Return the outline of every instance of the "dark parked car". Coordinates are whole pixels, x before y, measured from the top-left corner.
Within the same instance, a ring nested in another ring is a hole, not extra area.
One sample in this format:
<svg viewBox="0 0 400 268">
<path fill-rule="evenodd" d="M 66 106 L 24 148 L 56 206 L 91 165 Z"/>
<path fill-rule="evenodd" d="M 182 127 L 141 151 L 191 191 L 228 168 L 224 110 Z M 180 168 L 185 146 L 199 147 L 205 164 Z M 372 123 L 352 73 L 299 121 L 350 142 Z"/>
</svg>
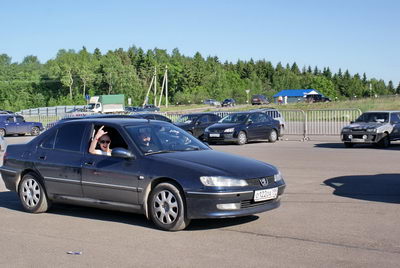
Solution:
<svg viewBox="0 0 400 268">
<path fill-rule="evenodd" d="M 354 122 L 349 125 L 344 127 L 341 132 L 341 138 L 346 147 L 352 147 L 356 144 L 375 144 L 381 147 L 388 147 L 391 141 L 400 140 L 400 111 L 372 111 L 364 113 Z"/>
<path fill-rule="evenodd" d="M 253 95 L 251 101 L 252 105 L 258 105 L 269 104 L 269 102 L 267 98 L 263 95 L 262 95 L 256 94 L 258 95 Z"/>
<path fill-rule="evenodd" d="M 251 140 L 268 139 L 269 142 L 275 142 L 280 135 L 280 125 L 279 121 L 273 119 L 265 113 L 261 112 L 242 112 L 238 113 L 232 113 L 222 119 L 217 123 L 212 125 L 205 130 L 205 134 L 204 136 L 206 141 L 211 144 L 221 142 L 234 142 L 240 145 L 244 144 Z"/>
<path fill-rule="evenodd" d="M 135 113 L 130 115 L 129 116 L 129 117 L 136 118 L 140 118 L 152 120 L 158 120 L 167 122 L 171 123 L 172 121 L 172 120 L 165 116 L 155 113 Z"/>
<path fill-rule="evenodd" d="M 43 129 L 42 123 L 38 122 L 26 122 L 22 116 L 13 114 L 0 114 L 0 135 L 2 136 L 9 135 L 13 134 L 24 135 L 28 133 L 35 136 L 39 135 L 40 133 Z"/>
<path fill-rule="evenodd" d="M 62 120 L 52 122 L 47 124 L 46 126 L 46 130 L 52 127 L 61 122 L 67 120 L 86 119 L 90 119 L 111 118 L 121 118 L 140 119 L 159 120 L 171 123 L 172 121 L 168 118 L 165 116 L 159 114 L 151 113 L 135 113 L 131 114 L 121 114 L 123 115 L 115 114 L 96 114 L 73 117 L 68 117 L 60 119 Z"/>
<path fill-rule="evenodd" d="M 229 99 L 225 99 L 222 103 L 221 106 L 226 107 L 230 106 L 231 107 L 236 105 L 236 101 L 234 99 L 230 98 L 227 98 Z"/>
<path fill-rule="evenodd" d="M 143 106 L 143 111 L 151 112 L 160 111 L 160 108 L 152 104 L 148 104 Z"/>
<path fill-rule="evenodd" d="M 187 131 L 187 132 L 200 139 L 203 139 L 204 135 L 204 130 L 209 126 L 217 122 L 222 118 L 212 113 L 195 113 L 193 114 L 187 114 L 180 116 L 176 122 L 175 121 L 175 125 Z"/>
<path fill-rule="evenodd" d="M 305 101 L 309 103 L 320 102 L 331 102 L 331 99 L 322 95 L 318 94 L 309 94 L 311 95 L 307 95 Z"/>
<path fill-rule="evenodd" d="M 7 189 L 17 192 L 25 210 L 32 213 L 46 212 L 51 204 L 58 202 L 112 209 L 145 214 L 149 218 L 160 228 L 167 230 L 180 230 L 186 227 L 191 219 L 237 217 L 259 213 L 279 207 L 280 197 L 284 191 L 285 183 L 278 169 L 270 164 L 213 150 L 186 132 L 169 123 L 139 119 L 112 119 L 84 119 L 63 121 L 26 144 L 9 145 L 0 171 Z M 111 156 L 90 154 L 88 150 L 95 131 L 102 127 L 110 135 L 112 152 Z M 150 133 L 154 151 L 148 151 L 139 136 L 144 131 Z"/>
</svg>

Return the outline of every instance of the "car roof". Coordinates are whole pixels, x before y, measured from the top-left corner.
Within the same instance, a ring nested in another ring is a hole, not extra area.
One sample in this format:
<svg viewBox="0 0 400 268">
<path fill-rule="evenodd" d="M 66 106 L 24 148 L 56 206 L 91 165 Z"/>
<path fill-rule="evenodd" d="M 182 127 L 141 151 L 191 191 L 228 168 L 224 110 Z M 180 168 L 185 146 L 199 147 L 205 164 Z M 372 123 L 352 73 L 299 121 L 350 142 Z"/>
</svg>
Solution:
<svg viewBox="0 0 400 268">
<path fill-rule="evenodd" d="M 125 126 L 134 124 L 139 125 L 147 123 L 156 124 L 170 124 L 167 122 L 163 121 L 151 120 L 139 118 L 88 118 L 78 118 L 80 119 L 72 120 L 67 120 L 63 122 L 60 123 L 60 125 L 69 124 L 79 122 L 85 122 L 101 124 L 115 124 Z"/>
<path fill-rule="evenodd" d="M 186 114 L 182 114 L 181 116 L 193 115 L 193 116 L 208 115 L 217 115 L 213 113 L 188 113 Z"/>
<path fill-rule="evenodd" d="M 390 110 L 388 111 L 368 111 L 363 113 L 399 113 L 400 111 L 398 110 Z"/>
</svg>

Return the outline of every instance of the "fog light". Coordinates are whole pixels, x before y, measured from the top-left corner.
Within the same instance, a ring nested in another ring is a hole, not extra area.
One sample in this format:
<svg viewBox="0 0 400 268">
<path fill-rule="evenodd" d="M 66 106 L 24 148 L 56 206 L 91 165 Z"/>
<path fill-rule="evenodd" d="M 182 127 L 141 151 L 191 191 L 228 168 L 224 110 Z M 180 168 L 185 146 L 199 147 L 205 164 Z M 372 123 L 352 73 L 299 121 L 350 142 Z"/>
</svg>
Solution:
<svg viewBox="0 0 400 268">
<path fill-rule="evenodd" d="M 353 138 L 353 135 L 349 134 L 351 135 L 348 135 L 348 138 L 351 139 Z"/>
<path fill-rule="evenodd" d="M 367 135 L 363 135 L 362 137 L 364 140 L 367 139 L 368 136 Z"/>
<path fill-rule="evenodd" d="M 217 208 L 221 210 L 235 210 L 240 209 L 240 203 L 229 203 L 227 204 L 217 204 Z"/>
</svg>

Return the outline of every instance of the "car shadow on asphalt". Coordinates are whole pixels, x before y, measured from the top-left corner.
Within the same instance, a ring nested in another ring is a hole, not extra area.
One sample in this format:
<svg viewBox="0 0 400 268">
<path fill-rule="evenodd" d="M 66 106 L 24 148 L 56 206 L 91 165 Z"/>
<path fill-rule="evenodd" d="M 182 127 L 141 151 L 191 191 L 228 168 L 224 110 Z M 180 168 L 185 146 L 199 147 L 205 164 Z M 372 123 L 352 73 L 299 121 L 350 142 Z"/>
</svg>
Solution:
<svg viewBox="0 0 400 268">
<path fill-rule="evenodd" d="M 53 204 L 47 213 L 59 215 L 83 218 L 102 221 L 116 222 L 148 228 L 157 229 L 155 225 L 143 215 L 139 214 L 108 210 L 88 207 L 62 204 Z M 253 215 L 249 216 L 223 219 L 211 219 L 193 220 L 185 231 L 194 231 L 216 229 L 244 224 L 258 219 L 260 217 Z M 2 207 L 8 209 L 21 212 L 26 213 L 23 208 L 18 197 L 17 193 L 9 191 L 0 192 L 0 208 Z"/>
<path fill-rule="evenodd" d="M 346 148 L 343 143 L 318 143 L 314 145 L 314 147 L 319 148 L 341 149 L 343 150 L 360 149 L 372 149 L 391 150 L 400 150 L 400 143 L 391 144 L 390 147 L 386 148 L 382 148 L 375 145 L 369 144 L 357 144 L 352 148 Z"/>
<path fill-rule="evenodd" d="M 364 175 L 344 176 L 332 178 L 324 181 L 324 184 L 333 188 L 334 188 L 333 194 L 344 197 L 376 202 L 395 203 L 400 204 L 400 174 L 378 174 L 374 175 Z"/>
</svg>

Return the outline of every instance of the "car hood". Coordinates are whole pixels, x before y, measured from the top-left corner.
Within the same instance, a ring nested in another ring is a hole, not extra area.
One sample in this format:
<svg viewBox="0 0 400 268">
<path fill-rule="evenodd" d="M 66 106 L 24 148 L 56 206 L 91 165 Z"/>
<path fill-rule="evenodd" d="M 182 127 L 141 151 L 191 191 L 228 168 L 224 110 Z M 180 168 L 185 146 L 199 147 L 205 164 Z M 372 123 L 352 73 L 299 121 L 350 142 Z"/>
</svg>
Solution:
<svg viewBox="0 0 400 268">
<path fill-rule="evenodd" d="M 250 178 L 257 178 L 267 176 L 272 176 L 278 172 L 275 166 L 256 160 L 252 159 L 212 150 L 204 150 L 200 151 L 195 151 L 177 152 L 161 154 L 156 154 L 149 156 L 154 160 L 163 162 L 169 165 L 170 168 L 183 167 L 201 175 L 227 176 L 235 178 L 249 179 Z"/>
<path fill-rule="evenodd" d="M 214 124 L 207 128 L 211 131 L 216 130 L 223 130 L 229 128 L 233 128 L 243 125 L 240 123 L 217 123 L 215 124 Z"/>
<path fill-rule="evenodd" d="M 355 129 L 361 129 L 374 128 L 378 128 L 384 124 L 386 123 L 372 122 L 356 122 L 351 124 L 347 126 L 346 127 L 346 128 Z"/>
</svg>

